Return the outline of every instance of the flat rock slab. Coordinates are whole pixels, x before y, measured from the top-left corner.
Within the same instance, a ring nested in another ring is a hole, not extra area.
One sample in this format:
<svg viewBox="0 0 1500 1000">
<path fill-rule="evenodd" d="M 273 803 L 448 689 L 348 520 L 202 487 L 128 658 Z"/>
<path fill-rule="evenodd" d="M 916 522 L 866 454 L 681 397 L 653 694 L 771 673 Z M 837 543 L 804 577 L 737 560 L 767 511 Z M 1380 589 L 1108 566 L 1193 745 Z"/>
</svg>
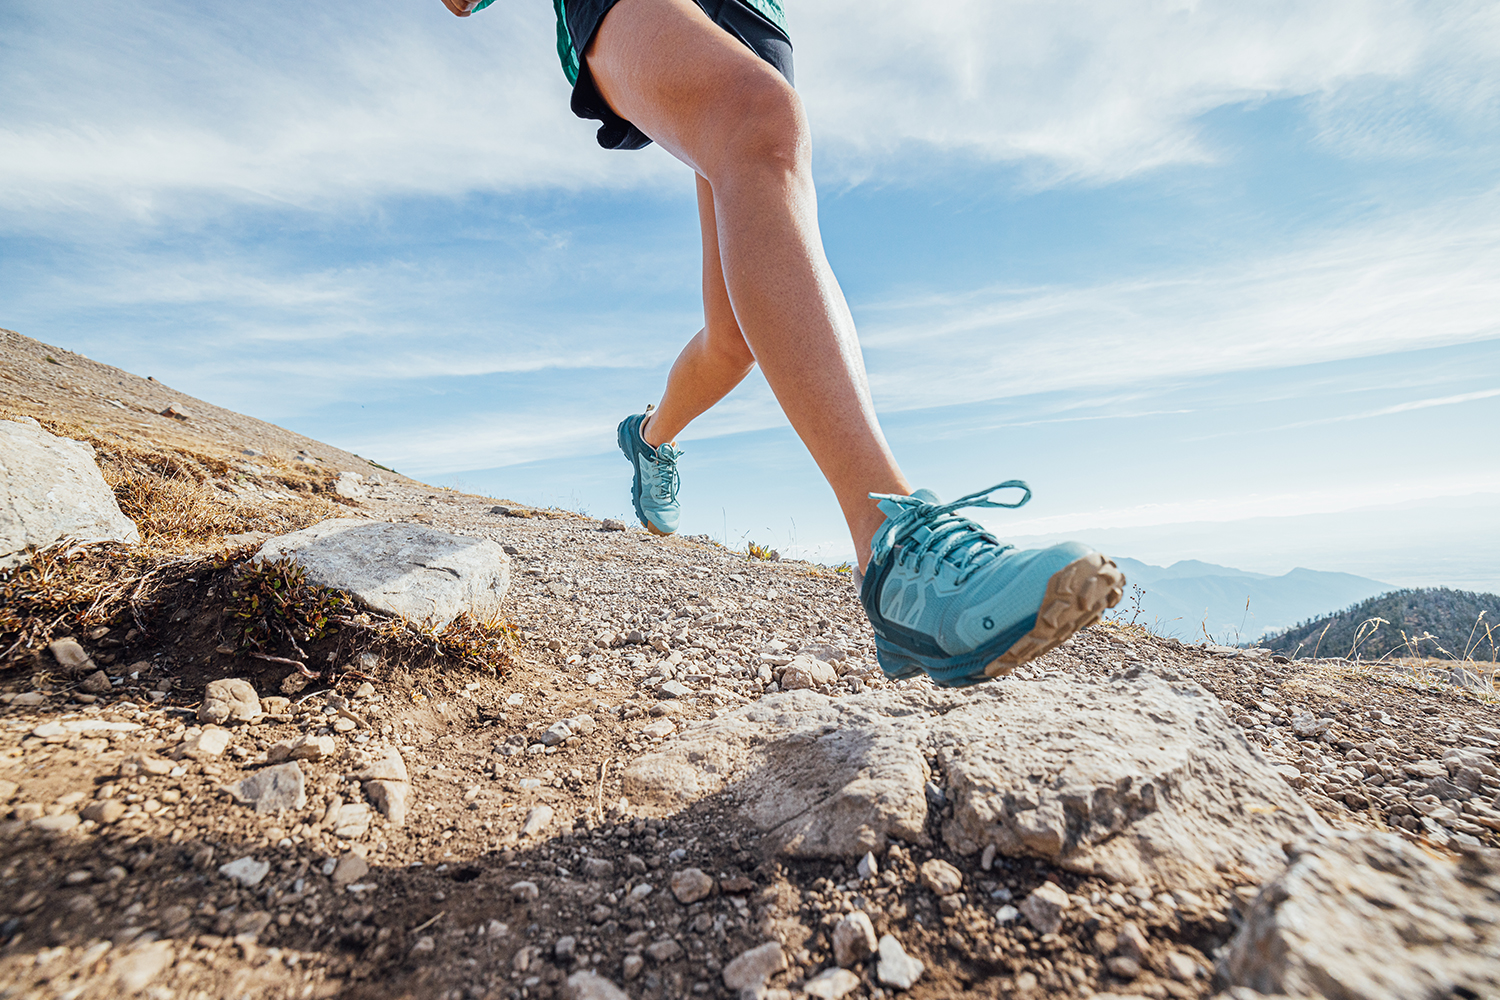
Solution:
<svg viewBox="0 0 1500 1000">
<path fill-rule="evenodd" d="M 661 752 L 640 757 L 622 773 L 625 795 L 639 808 L 654 815 L 669 815 L 708 795 L 729 791 L 747 821 L 775 838 L 782 853 L 800 857 L 856 857 L 884 850 L 891 838 L 925 844 L 926 801 L 922 789 L 929 775 L 922 746 L 928 714 L 920 696 L 907 698 L 878 695 L 833 699 L 806 690 L 769 696 L 710 723 L 690 727 L 677 742 Z"/>
<path fill-rule="evenodd" d="M 1320 828 L 1319 819 L 1227 718 L 1218 700 L 1194 683 L 1173 684 L 1145 674 L 1134 679 L 1084 681 L 1065 678 L 990 686 L 992 697 L 962 703 L 932 723 L 953 812 L 942 831 L 948 847 L 965 856 L 993 844 L 1001 855 L 1042 857 L 1067 870 L 1130 884 L 1144 883 L 1192 889 L 1217 885 L 1223 872 L 1269 877 L 1286 863 L 1282 845 Z"/>
<path fill-rule="evenodd" d="M 1146 881 L 1185 889 L 1220 884 L 1223 875 L 1271 877 L 1286 861 L 1281 845 L 1321 829 L 1315 816 L 1228 720 L 1216 699 L 1195 684 L 1173 684 L 1145 675 L 1113 681 L 1067 677 L 994 683 L 961 691 L 917 689 L 832 698 L 804 690 L 776 694 L 712 721 L 688 727 L 676 742 L 631 764 L 623 773 L 625 795 L 646 814 L 667 815 L 709 795 L 722 794 L 785 855 L 857 858 L 884 849 L 892 839 L 925 845 L 931 755 L 954 812 L 942 829 L 949 848 L 966 855 L 993 844 L 1002 855 L 1043 857 L 1064 868 L 1132 884 Z"/>
<path fill-rule="evenodd" d="M 0 569 L 24 563 L 27 550 L 42 547 L 65 538 L 80 540 L 106 540 L 135 544 L 141 540 L 136 526 L 120 510 L 114 494 L 99 472 L 92 445 L 52 435 L 30 419 L 20 421 L 0 420 Z"/>
<path fill-rule="evenodd" d="M 292 762 L 264 768 L 253 773 L 227 789 L 236 800 L 243 804 L 251 806 L 259 813 L 279 812 L 285 809 L 299 810 L 306 807 L 305 778 L 297 762 Z"/>
<path fill-rule="evenodd" d="M 258 552 L 254 561 L 290 558 L 303 568 L 310 582 L 349 593 L 367 607 L 442 628 L 463 612 L 483 621 L 496 616 L 510 583 L 509 558 L 498 543 L 488 540 L 456 535 L 416 525 L 379 523 L 340 517 L 269 540 Z"/>
<path fill-rule="evenodd" d="M 247 856 L 219 866 L 219 871 L 223 874 L 247 888 L 252 888 L 260 883 L 270 871 L 270 863 Z"/>
<path fill-rule="evenodd" d="M 1471 853 L 1458 862 L 1438 858 L 1390 834 L 1348 831 L 1297 844 L 1284 871 L 1264 886 L 1231 945 L 1222 969 L 1230 984 L 1268 994 L 1321 996 L 1350 1000 L 1500 996 L 1500 860 L 1493 851 Z"/>
</svg>

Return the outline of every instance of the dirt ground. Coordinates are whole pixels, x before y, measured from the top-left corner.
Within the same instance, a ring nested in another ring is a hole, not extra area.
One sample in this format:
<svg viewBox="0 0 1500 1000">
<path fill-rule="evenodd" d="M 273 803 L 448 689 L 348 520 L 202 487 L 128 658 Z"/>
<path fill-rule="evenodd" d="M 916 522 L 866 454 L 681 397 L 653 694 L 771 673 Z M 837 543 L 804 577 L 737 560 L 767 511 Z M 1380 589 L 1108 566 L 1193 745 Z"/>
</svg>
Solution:
<svg viewBox="0 0 1500 1000">
<path fill-rule="evenodd" d="M 672 739 L 683 724 L 729 711 L 775 689 L 775 668 L 807 642 L 835 644 L 846 654 L 831 695 L 885 687 L 849 577 L 811 564 L 754 560 L 702 538 L 655 538 L 641 530 L 426 486 L 373 468 L 366 461 L 12 334 L 0 343 L 4 414 L 87 428 L 95 438 L 227 456 L 251 448 L 290 468 L 301 451 L 325 488 L 339 470 L 380 476 L 357 497 L 325 500 L 342 516 L 421 523 L 501 542 L 510 554 L 513 581 L 503 625 L 463 649 L 350 610 L 316 642 L 246 646 L 235 610 L 245 562 L 264 533 L 206 534 L 191 547 L 158 546 L 150 588 L 101 614 L 75 602 L 32 629 L 0 666 L 0 997 L 554 998 L 568 973 L 591 968 L 640 998 L 730 997 L 720 973 L 739 953 L 771 939 L 782 943 L 790 964 L 768 986 L 791 992 L 832 961 L 831 925 L 858 908 L 926 965 L 911 997 L 1136 995 L 1197 998 L 1215 993 L 1214 962 L 1255 887 L 1227 878 L 1222 892 L 1197 896 L 1081 878 L 1029 858 L 960 857 L 943 848 L 895 847 L 866 879 L 847 861 L 792 861 L 772 855 L 734 821 L 732 802 L 711 798 L 664 820 L 637 817 L 618 780 L 624 764 Z M 1286 662 L 1264 651 L 1185 645 L 1116 620 L 1094 627 L 1001 684 L 1049 674 L 1144 670 L 1199 683 L 1219 697 L 1250 740 L 1332 824 L 1394 829 L 1438 854 L 1500 844 L 1500 718 L 1493 696 L 1344 660 Z M 327 737 L 302 760 L 306 805 L 262 815 L 224 790 L 266 766 L 288 740 Z M 201 750 L 197 709 L 209 680 L 246 678 L 262 696 L 262 717 L 227 727 L 224 750 Z M 390 749 L 402 756 L 414 794 L 404 825 L 365 808 L 358 772 Z M 997 913 L 1049 880 L 1075 901 L 1057 933 L 1044 935 Z M 91 694 L 45 650 L 46 640 L 72 635 L 110 682 Z M 920 882 L 918 866 L 939 856 L 963 873 L 964 893 L 940 899 Z M 101 576 L 142 573 L 141 564 L 88 549 L 58 560 L 98 566 Z M 890 997 L 866 964 L 850 997 Z M 261 487 L 256 508 L 300 502 L 289 487 Z M 1147 943 L 1135 967 L 1117 961 L 1132 925 Z M 588 719 L 550 747 L 541 734 L 560 720 Z M 691 868 L 712 880 L 702 899 L 686 889 Z M 303 659 L 317 676 L 265 656 Z M 169 404 L 190 416 L 160 417 Z"/>
</svg>

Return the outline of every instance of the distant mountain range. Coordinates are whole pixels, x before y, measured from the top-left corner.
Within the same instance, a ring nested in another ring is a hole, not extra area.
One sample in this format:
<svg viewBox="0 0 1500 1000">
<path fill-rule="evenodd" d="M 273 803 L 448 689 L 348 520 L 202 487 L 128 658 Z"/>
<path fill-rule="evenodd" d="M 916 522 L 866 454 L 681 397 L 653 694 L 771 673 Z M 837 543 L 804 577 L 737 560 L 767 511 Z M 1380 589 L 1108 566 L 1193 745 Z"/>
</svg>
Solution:
<svg viewBox="0 0 1500 1000">
<path fill-rule="evenodd" d="M 1494 662 L 1500 642 L 1500 595 L 1451 590 L 1444 588 L 1423 588 L 1396 591 L 1365 600 L 1337 613 L 1304 622 L 1283 633 L 1263 640 L 1265 646 L 1292 656 L 1350 656 L 1355 653 L 1362 659 L 1378 659 L 1384 656 L 1421 656 L 1442 659 L 1472 659 Z"/>
<path fill-rule="evenodd" d="M 1215 641 L 1231 643 L 1255 641 L 1268 632 L 1280 631 L 1396 588 L 1386 583 L 1349 574 L 1297 568 L 1277 577 L 1194 560 L 1183 560 L 1163 568 L 1128 558 L 1117 559 L 1131 586 L 1115 616 L 1130 618 L 1158 633 L 1190 640 L 1211 636 Z M 1133 587 L 1141 587 L 1138 616 L 1133 597 Z"/>
</svg>

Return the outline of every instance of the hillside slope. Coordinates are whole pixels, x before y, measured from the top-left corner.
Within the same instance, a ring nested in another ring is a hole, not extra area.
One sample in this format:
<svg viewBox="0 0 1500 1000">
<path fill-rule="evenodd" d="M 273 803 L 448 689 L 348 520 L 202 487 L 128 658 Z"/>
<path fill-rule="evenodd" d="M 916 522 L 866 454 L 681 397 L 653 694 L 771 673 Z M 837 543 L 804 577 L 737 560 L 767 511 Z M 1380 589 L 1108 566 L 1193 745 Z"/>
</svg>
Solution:
<svg viewBox="0 0 1500 1000">
<path fill-rule="evenodd" d="M 0 418 L 28 415 L 47 424 L 73 425 L 95 437 L 124 442 L 134 450 L 157 448 L 239 458 L 248 450 L 282 462 L 303 464 L 332 472 L 347 471 L 369 474 L 382 468 L 367 459 L 263 421 L 207 403 L 157 382 L 5 329 L 0 329 Z"/>
<path fill-rule="evenodd" d="M 865 1000 L 1118 995 L 1229 1000 L 1211 971 L 1242 942 L 1238 986 L 1293 962 L 1249 933 L 1264 877 L 1279 862 L 1289 822 L 1378 829 L 1415 866 L 1467 849 L 1476 885 L 1500 885 L 1479 847 L 1500 847 L 1500 737 L 1492 703 L 1473 691 L 1333 663 L 1279 662 L 1266 651 L 1189 644 L 1103 621 L 1005 679 L 956 692 L 881 674 L 870 629 L 848 577 L 804 562 L 757 560 L 700 537 L 654 537 L 640 528 L 372 475 L 350 496 L 330 491 L 331 465 L 358 457 L 194 401 L 187 421 L 159 417 L 171 391 L 12 335 L 0 343 L 2 409 L 95 442 L 101 471 L 132 516 L 153 515 L 138 546 L 82 546 L 39 553 L 0 579 L 0 994 L 41 998 L 185 997 L 506 1000 L 625 995 L 635 1000 L 815 996 Z M 260 537 L 332 516 L 434 529 L 504 547 L 512 576 L 500 619 L 434 631 L 303 585 L 289 567 L 249 562 Z M 1429 980 L 1458 966 L 1428 945 L 1366 954 L 1407 926 L 1417 903 L 1323 920 L 1361 933 L 1312 942 L 1368 969 L 1415 961 Z M 1428 912 L 1461 913 L 1476 938 L 1448 943 L 1477 972 L 1440 995 L 1495 996 L 1493 920 L 1500 887 L 1481 900 L 1416 877 Z M 1158 874 L 1061 857 L 1071 822 L 1103 853 L 1161 836 Z M 207 686 L 239 679 L 240 722 L 209 711 Z M 1352 892 L 1300 890 L 1335 908 Z M 179 506 L 192 533 L 158 513 Z"/>
<path fill-rule="evenodd" d="M 1424 656 L 1495 661 L 1500 640 L 1500 595 L 1476 593 L 1439 588 L 1422 588 L 1396 591 L 1366 600 L 1337 613 L 1301 623 L 1283 633 L 1264 639 L 1262 645 L 1287 655 L 1350 656 L 1356 652 L 1361 659 L 1376 659 L 1386 656 Z"/>
</svg>

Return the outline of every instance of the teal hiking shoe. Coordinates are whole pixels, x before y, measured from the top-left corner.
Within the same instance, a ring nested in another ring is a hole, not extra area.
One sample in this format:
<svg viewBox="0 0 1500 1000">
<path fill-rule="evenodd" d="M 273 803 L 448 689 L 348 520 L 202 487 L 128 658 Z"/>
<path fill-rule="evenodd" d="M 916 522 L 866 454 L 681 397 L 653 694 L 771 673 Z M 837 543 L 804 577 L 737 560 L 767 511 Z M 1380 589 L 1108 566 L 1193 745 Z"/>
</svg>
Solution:
<svg viewBox="0 0 1500 1000">
<path fill-rule="evenodd" d="M 646 412 L 625 418 L 618 427 L 617 436 L 619 446 L 634 468 L 632 499 L 635 511 L 642 524 L 653 534 L 664 536 L 674 533 L 678 528 L 680 508 L 677 496 L 679 483 L 676 461 L 683 453 L 668 443 L 653 448 L 640 436 L 640 426 L 652 409 L 648 408 Z"/>
<path fill-rule="evenodd" d="M 1126 579 L 1114 563 L 1080 543 L 1070 542 L 1039 550 L 1022 551 L 1001 543 L 981 526 L 954 512 L 965 507 L 1017 508 L 1029 501 L 1032 493 L 1023 481 L 1008 481 L 944 505 L 927 489 L 910 495 L 871 494 L 887 517 L 872 540 L 872 556 L 860 588 L 860 598 L 875 631 L 878 662 L 888 678 L 909 678 L 924 672 L 941 686 L 966 686 L 1006 673 L 1057 646 L 1120 601 Z M 1019 502 L 1007 503 L 987 499 L 995 491 L 1014 488 L 1025 491 Z"/>
</svg>

